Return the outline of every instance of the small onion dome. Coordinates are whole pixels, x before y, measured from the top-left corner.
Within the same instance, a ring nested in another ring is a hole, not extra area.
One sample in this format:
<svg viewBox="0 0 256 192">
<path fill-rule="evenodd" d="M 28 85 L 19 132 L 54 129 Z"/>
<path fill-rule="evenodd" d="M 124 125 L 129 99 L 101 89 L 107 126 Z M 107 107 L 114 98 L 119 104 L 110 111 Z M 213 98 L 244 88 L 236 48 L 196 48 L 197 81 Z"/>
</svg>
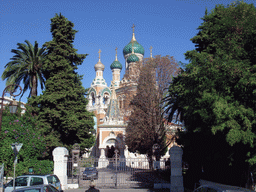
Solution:
<svg viewBox="0 0 256 192">
<path fill-rule="evenodd" d="M 139 59 L 135 54 L 131 54 L 127 59 L 127 63 L 135 62 L 139 61 Z"/>
<path fill-rule="evenodd" d="M 100 60 L 99 60 L 97 64 L 95 64 L 94 69 L 95 67 L 95 71 L 102 70 L 103 72 L 105 68 L 104 64 L 102 64 Z"/>
<path fill-rule="evenodd" d="M 114 61 L 110 66 L 111 70 L 114 69 L 118 69 L 122 70 L 122 64 L 118 61 Z"/>
<path fill-rule="evenodd" d="M 124 56 L 130 53 L 132 53 L 132 43 L 134 48 L 134 53 L 139 53 L 143 55 L 144 55 L 144 48 L 136 41 L 134 33 L 133 32 L 133 36 L 132 39 L 129 44 L 126 45 L 123 50 L 123 54 Z"/>
</svg>

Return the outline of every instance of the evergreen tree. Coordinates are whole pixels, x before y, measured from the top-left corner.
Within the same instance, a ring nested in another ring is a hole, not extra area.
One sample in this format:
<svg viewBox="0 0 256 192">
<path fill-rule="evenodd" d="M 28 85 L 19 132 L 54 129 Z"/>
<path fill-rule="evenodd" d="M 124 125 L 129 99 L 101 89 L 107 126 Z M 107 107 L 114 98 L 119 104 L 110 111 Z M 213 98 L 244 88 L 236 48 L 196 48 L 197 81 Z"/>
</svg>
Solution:
<svg viewBox="0 0 256 192">
<path fill-rule="evenodd" d="M 82 76 L 79 76 L 75 71 L 78 65 L 82 63 L 87 54 L 76 54 L 77 50 L 73 48 L 73 42 L 77 31 L 73 29 L 74 24 L 66 19 L 63 15 L 57 15 L 51 19 L 51 31 L 53 40 L 44 44 L 47 51 L 47 56 L 43 66 L 45 72 L 46 82 L 46 88 L 41 96 L 31 98 L 28 103 L 29 103 L 28 111 L 36 114 L 38 122 L 41 128 L 41 132 L 47 137 L 48 145 L 51 150 L 55 147 L 61 145 L 67 146 L 69 148 L 76 143 L 80 144 L 81 150 L 82 152 L 84 148 L 90 148 L 94 142 L 94 138 L 92 134 L 94 122 L 93 119 L 93 114 L 86 110 L 86 106 L 88 102 L 85 97 L 86 91 L 83 87 L 81 82 Z"/>
<path fill-rule="evenodd" d="M 195 174 L 201 172 L 202 166 L 204 167 L 204 173 L 212 180 L 225 183 L 239 185 L 242 180 L 241 175 L 248 176 L 251 166 L 256 163 L 255 143 L 256 139 L 255 125 L 255 102 L 256 78 L 255 74 L 256 70 L 255 60 L 256 54 L 255 50 L 256 40 L 256 9 L 251 3 L 250 5 L 243 2 L 239 2 L 226 6 L 218 5 L 212 10 L 210 14 L 206 12 L 202 23 L 196 36 L 192 38 L 192 42 L 195 43 L 196 49 L 188 52 L 185 55 L 190 62 L 178 77 L 174 78 L 173 82 L 169 89 L 169 95 L 167 99 L 169 101 L 170 119 L 172 119 L 176 110 L 184 122 L 187 132 L 180 135 L 181 143 L 184 147 L 184 156 L 189 153 L 186 160 L 190 161 L 190 167 L 194 167 L 198 170 L 191 173 L 195 179 Z M 232 179 L 226 176 L 232 174 Z M 220 146 L 221 151 L 216 148 Z M 219 176 L 224 174 L 224 178 Z M 226 141 L 229 145 L 225 145 Z"/>
</svg>

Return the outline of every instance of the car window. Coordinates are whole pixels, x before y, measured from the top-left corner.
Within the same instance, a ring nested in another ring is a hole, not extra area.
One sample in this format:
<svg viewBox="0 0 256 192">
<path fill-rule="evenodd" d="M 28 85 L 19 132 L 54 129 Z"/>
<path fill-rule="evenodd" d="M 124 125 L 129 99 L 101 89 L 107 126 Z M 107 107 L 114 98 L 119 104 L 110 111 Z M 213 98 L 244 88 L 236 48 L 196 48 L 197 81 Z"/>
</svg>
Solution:
<svg viewBox="0 0 256 192">
<path fill-rule="evenodd" d="M 36 177 L 31 177 L 30 186 L 37 185 L 39 185 L 44 184 L 43 179 L 44 178 Z"/>
<path fill-rule="evenodd" d="M 28 177 L 18 177 L 20 178 L 16 178 L 15 181 L 15 186 L 27 186 L 28 184 Z M 13 185 L 13 180 L 12 180 L 8 183 L 7 187 L 12 187 Z"/>
<path fill-rule="evenodd" d="M 36 188 L 38 189 L 32 189 L 20 190 L 16 192 L 41 192 L 40 188 Z"/>
<path fill-rule="evenodd" d="M 212 188 L 208 188 L 207 192 L 219 192 L 217 190 Z"/>
<path fill-rule="evenodd" d="M 202 188 L 198 188 L 195 192 L 207 192 L 207 187 L 200 187 Z"/>
<path fill-rule="evenodd" d="M 47 179 L 49 184 L 53 184 L 53 185 L 57 183 L 60 183 L 59 179 L 57 179 L 59 178 L 54 175 L 50 175 L 52 176 L 48 176 Z"/>
</svg>

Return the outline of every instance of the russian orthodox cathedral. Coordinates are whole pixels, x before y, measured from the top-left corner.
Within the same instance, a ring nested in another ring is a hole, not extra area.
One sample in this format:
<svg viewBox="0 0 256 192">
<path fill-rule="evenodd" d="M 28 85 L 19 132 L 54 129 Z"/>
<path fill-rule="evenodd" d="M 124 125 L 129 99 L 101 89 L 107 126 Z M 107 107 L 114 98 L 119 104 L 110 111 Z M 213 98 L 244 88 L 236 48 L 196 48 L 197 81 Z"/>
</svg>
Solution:
<svg viewBox="0 0 256 192">
<path fill-rule="evenodd" d="M 125 59 L 125 63 L 124 67 L 118 60 L 117 55 L 117 47 L 116 50 L 116 54 L 115 59 L 110 66 L 112 73 L 112 78 L 111 85 L 108 87 L 103 75 L 105 66 L 101 61 L 100 56 L 101 50 L 99 50 L 99 61 L 94 65 L 96 75 L 91 84 L 91 86 L 88 92 L 88 98 L 89 102 L 87 106 L 87 110 L 94 113 L 95 117 L 96 131 L 96 141 L 95 145 L 91 150 L 90 156 L 102 159 L 111 158 L 115 155 L 114 151 L 117 149 L 119 157 L 124 158 L 145 156 L 128 152 L 128 148 L 125 144 L 125 130 L 128 118 L 131 112 L 129 109 L 129 103 L 137 89 L 137 81 L 139 76 L 138 65 L 138 61 L 142 61 L 144 56 L 144 47 L 138 43 L 135 37 L 134 30 L 134 24 L 133 26 L 133 32 L 131 41 L 123 48 L 123 55 Z M 122 69 L 125 70 L 124 76 L 121 80 L 120 75 Z"/>
</svg>

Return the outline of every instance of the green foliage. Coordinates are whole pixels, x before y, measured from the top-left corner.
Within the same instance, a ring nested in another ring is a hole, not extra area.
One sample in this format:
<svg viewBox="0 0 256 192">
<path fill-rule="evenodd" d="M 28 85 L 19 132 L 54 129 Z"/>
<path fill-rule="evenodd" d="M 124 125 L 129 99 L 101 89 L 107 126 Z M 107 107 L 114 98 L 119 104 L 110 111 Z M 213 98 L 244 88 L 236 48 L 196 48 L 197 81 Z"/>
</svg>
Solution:
<svg viewBox="0 0 256 192">
<path fill-rule="evenodd" d="M 200 133 L 202 137 L 208 136 L 210 138 L 200 145 L 208 146 L 208 150 L 202 151 L 202 156 L 208 156 L 210 158 L 199 161 L 192 162 L 193 158 L 197 160 L 198 156 L 192 154 L 188 159 L 196 168 L 201 169 L 202 162 L 213 165 L 210 155 L 216 146 L 210 145 L 209 141 L 216 143 L 220 142 L 224 145 L 225 141 L 230 145 L 226 147 L 225 154 L 220 155 L 220 162 L 224 162 L 222 168 L 231 164 L 234 171 L 235 167 L 233 160 L 239 162 L 241 166 L 248 166 L 247 161 L 251 165 L 255 164 L 256 155 L 254 150 L 256 134 L 255 129 L 255 113 L 256 67 L 255 63 L 256 55 L 255 49 L 256 41 L 256 27 L 254 24 L 256 21 L 256 8 L 251 4 L 249 5 L 243 2 L 239 2 L 226 6 L 218 5 L 212 10 L 210 14 L 206 13 L 202 19 L 204 22 L 198 27 L 199 31 L 197 35 L 190 40 L 195 43 L 196 49 L 191 51 L 187 51 L 185 55 L 190 62 L 184 69 L 179 76 L 175 77 L 169 88 L 168 103 L 170 119 L 174 117 L 175 111 L 184 122 L 187 133 L 180 136 L 180 141 L 184 148 L 184 153 L 193 150 L 199 150 L 191 148 L 191 142 L 184 140 L 186 134 L 191 135 L 186 137 L 188 141 Z M 239 149 L 235 146 L 239 146 L 243 148 L 243 152 L 240 157 L 237 156 Z M 221 171 L 220 167 L 215 166 L 216 170 Z M 225 162 L 227 158 L 229 163 Z M 245 172 L 249 170 L 246 167 Z M 218 134 L 225 135 L 222 137 Z M 199 144 L 193 147 L 200 146 Z M 194 142 L 200 142 L 195 140 Z"/>
<path fill-rule="evenodd" d="M 51 173 L 53 168 L 53 162 L 47 160 L 43 160 L 46 153 L 46 144 L 45 137 L 38 132 L 38 128 L 36 125 L 35 119 L 31 114 L 27 114 L 21 117 L 15 114 L 11 114 L 7 107 L 3 114 L 1 135 L 0 152 L 0 162 L 5 164 L 5 172 L 7 176 L 13 175 L 14 152 L 11 147 L 11 144 L 16 142 L 19 143 L 23 143 L 23 145 L 19 152 L 18 157 L 18 162 L 17 166 L 16 175 L 20 175 L 23 174 L 28 173 L 28 168 L 33 167 L 37 169 L 37 173 Z"/>
<path fill-rule="evenodd" d="M 44 48 L 38 48 L 38 44 L 36 40 L 34 46 L 27 40 L 25 40 L 26 44 L 19 43 L 17 44 L 18 46 L 17 50 L 13 49 L 10 51 L 15 54 L 10 60 L 12 60 L 5 65 L 5 69 L 2 75 L 2 80 L 3 80 L 7 79 L 6 84 L 6 86 L 13 84 L 18 84 L 19 86 L 22 80 L 23 80 L 24 87 L 23 90 L 23 94 L 22 93 L 21 98 L 26 91 L 29 87 L 30 91 L 29 97 L 32 95 L 36 96 L 37 94 L 37 86 L 38 80 L 39 80 L 42 90 L 44 87 L 45 81 L 42 69 L 41 67 L 43 63 L 43 61 L 46 55 L 45 50 Z"/>
<path fill-rule="evenodd" d="M 79 143 L 81 149 L 90 148 L 94 142 L 94 138 L 92 134 L 94 122 L 93 119 L 93 114 L 86 110 L 86 106 L 88 102 L 85 97 L 86 91 L 83 87 L 81 81 L 82 77 L 75 72 L 77 66 L 81 64 L 86 56 L 86 54 L 76 54 L 77 50 L 73 48 L 73 43 L 76 31 L 73 28 L 74 24 L 66 19 L 63 15 L 57 15 L 51 19 L 51 23 L 52 41 L 44 43 L 47 52 L 47 56 L 43 65 L 44 74 L 46 78 L 45 90 L 44 90 L 42 95 L 30 98 L 28 102 L 30 106 L 28 106 L 28 111 L 36 115 L 37 122 L 40 129 L 40 133 L 46 136 L 46 139 L 48 143 L 49 151 L 48 150 L 50 156 L 52 150 L 57 146 L 65 146 L 70 149 L 74 143 Z"/>
</svg>

